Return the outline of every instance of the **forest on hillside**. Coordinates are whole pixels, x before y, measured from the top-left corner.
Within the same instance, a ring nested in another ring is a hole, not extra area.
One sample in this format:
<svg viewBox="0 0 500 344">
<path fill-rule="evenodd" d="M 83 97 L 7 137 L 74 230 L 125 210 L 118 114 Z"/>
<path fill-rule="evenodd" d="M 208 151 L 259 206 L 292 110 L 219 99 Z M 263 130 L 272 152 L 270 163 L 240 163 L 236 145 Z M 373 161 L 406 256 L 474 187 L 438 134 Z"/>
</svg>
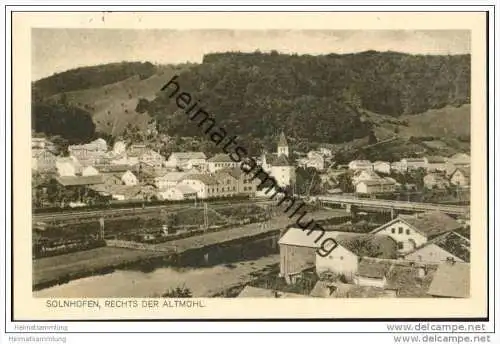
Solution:
<svg viewBox="0 0 500 344">
<path fill-rule="evenodd" d="M 33 83 L 33 89 L 34 97 L 38 99 L 42 97 L 49 97 L 55 94 L 98 87 L 105 85 L 114 83 L 128 78 L 137 75 L 142 79 L 150 78 L 156 71 L 156 67 L 150 62 L 122 62 L 86 67 L 82 67 L 59 73 L 53 75 L 39 80 Z"/>
<path fill-rule="evenodd" d="M 374 123 L 364 115 L 367 111 L 396 118 L 450 106 L 455 107 L 470 103 L 470 55 L 437 56 L 368 51 L 363 53 L 338 55 L 332 54 L 319 56 L 272 53 L 217 53 L 205 55 L 202 63 L 180 69 L 178 80 L 182 91 L 190 93 L 207 112 L 214 115 L 219 126 L 225 128 L 229 135 L 238 135 L 247 146 L 255 146 L 255 150 L 275 144 L 276 133 L 284 129 L 292 144 L 299 146 L 304 142 L 341 143 L 373 136 Z M 139 75 L 141 80 L 161 72 L 161 67 L 147 62 L 126 62 L 73 69 L 33 82 L 32 113 L 34 130 L 80 140 L 92 136 L 92 114 L 88 108 L 80 109 L 64 102 L 64 93 L 77 90 L 97 88 Z M 178 137 L 203 137 L 203 133 L 187 119 L 183 111 L 178 108 L 174 99 L 168 99 L 168 92 L 159 92 L 155 100 L 139 99 L 136 111 L 155 118 L 160 133 Z"/>
<path fill-rule="evenodd" d="M 244 134 L 260 138 L 272 136 L 282 128 L 289 136 L 319 142 L 339 143 L 370 135 L 371 123 L 363 121 L 362 109 L 395 117 L 407 114 L 414 114 L 449 105 L 459 106 L 470 102 L 470 55 L 440 56 L 419 56 L 396 53 L 382 53 L 370 51 L 358 54 L 313 56 L 305 55 L 290 55 L 275 53 L 222 53 L 206 55 L 202 63 L 180 74 L 177 80 L 182 90 L 189 93 L 232 134 Z M 184 136 L 200 136 L 200 129 L 186 121 L 185 115 L 168 96 L 167 91 L 145 106 L 150 115 L 156 118 L 162 132 Z"/>
</svg>

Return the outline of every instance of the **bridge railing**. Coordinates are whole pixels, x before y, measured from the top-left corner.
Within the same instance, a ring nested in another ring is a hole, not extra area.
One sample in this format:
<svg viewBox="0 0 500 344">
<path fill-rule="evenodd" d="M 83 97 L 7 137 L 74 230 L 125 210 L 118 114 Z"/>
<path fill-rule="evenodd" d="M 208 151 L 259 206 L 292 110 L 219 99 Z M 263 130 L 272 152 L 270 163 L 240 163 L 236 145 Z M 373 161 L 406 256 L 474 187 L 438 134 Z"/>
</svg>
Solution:
<svg viewBox="0 0 500 344">
<path fill-rule="evenodd" d="M 335 197 L 327 196 L 323 197 L 319 196 L 316 199 L 323 202 L 333 202 L 363 205 L 394 207 L 405 209 L 410 209 L 429 210 L 433 209 L 438 210 L 455 212 L 459 213 L 463 213 L 468 211 L 468 207 L 459 206 L 453 205 L 448 205 L 432 203 L 406 202 L 401 201 L 381 200 L 370 200 L 351 197 L 341 198 L 343 197 Z"/>
</svg>

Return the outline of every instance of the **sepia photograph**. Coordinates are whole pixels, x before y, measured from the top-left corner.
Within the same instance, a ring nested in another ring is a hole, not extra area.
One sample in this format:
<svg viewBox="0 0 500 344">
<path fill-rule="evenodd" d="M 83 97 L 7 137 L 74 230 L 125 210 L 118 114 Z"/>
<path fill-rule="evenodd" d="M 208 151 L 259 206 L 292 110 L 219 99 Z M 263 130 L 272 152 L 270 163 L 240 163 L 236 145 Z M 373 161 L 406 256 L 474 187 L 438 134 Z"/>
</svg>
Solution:
<svg viewBox="0 0 500 344">
<path fill-rule="evenodd" d="M 427 297 L 469 297 L 470 234 L 469 229 L 470 175 L 470 39 L 469 31 L 369 31 L 199 30 L 194 31 L 85 29 L 32 29 L 32 128 L 33 289 L 36 297 L 330 297 L 334 298 Z M 307 41 L 307 48 L 295 43 Z"/>
<path fill-rule="evenodd" d="M 32 24 L 23 29 L 29 37 L 25 68 L 26 120 L 23 176 L 31 172 L 24 190 L 32 196 L 19 211 L 25 225 L 13 231 L 17 264 L 23 264 L 23 277 L 16 278 L 12 289 L 32 301 L 33 318 L 61 318 L 65 312 L 100 312 L 104 318 L 119 311 L 185 312 L 179 317 L 204 318 L 314 317 L 348 316 L 355 318 L 386 316 L 436 316 L 485 315 L 487 292 L 486 250 L 488 230 L 486 213 L 486 115 L 484 80 L 474 72 L 484 64 L 484 44 L 471 27 L 437 28 L 431 25 L 416 28 L 352 25 L 317 28 L 298 25 L 283 28 L 198 25 L 179 27 L 153 24 L 141 27 L 148 17 L 130 16 L 138 21 L 112 21 L 125 13 L 94 14 L 73 25 L 62 19 L 56 26 Z M 165 23 L 176 16 L 157 12 L 156 20 Z M 29 307 L 16 300 L 28 319 Z M 145 316 L 165 318 L 161 312 Z M 421 308 L 401 306 L 419 303 Z M 274 308 L 274 301 L 287 306 Z"/>
</svg>

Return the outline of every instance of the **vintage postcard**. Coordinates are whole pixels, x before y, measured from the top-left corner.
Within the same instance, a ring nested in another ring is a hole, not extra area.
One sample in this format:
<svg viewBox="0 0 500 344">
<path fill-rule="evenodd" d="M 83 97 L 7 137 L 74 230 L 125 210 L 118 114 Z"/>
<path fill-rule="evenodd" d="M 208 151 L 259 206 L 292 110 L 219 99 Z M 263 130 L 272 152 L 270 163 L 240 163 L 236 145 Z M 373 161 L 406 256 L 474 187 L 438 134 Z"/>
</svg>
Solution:
<svg viewBox="0 0 500 344">
<path fill-rule="evenodd" d="M 19 320 L 179 319 L 331 319 L 486 318 L 488 301 L 487 136 L 487 15 L 477 12 L 212 13 L 124 12 L 25 12 L 12 14 L 13 78 L 13 317 Z"/>
</svg>

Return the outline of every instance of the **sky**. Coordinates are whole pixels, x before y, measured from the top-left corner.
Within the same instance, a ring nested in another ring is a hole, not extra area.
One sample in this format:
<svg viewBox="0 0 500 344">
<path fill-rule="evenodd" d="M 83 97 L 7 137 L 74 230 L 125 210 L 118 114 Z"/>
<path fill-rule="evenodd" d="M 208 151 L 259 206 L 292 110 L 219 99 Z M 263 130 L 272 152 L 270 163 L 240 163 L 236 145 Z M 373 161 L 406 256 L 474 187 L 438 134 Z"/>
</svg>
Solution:
<svg viewBox="0 0 500 344">
<path fill-rule="evenodd" d="M 343 54 L 369 50 L 402 52 L 413 54 L 470 54 L 470 32 L 465 30 L 428 30 L 424 31 L 408 30 L 291 30 L 162 30 L 90 29 L 39 29 L 32 29 L 32 79 L 36 80 L 60 72 L 74 68 L 123 61 L 149 61 L 153 63 L 166 64 L 192 62 L 200 62 L 206 53 L 233 51 L 250 52 L 257 50 L 264 52 L 274 50 L 283 53 L 291 53 L 317 55 L 333 53 Z"/>
</svg>

